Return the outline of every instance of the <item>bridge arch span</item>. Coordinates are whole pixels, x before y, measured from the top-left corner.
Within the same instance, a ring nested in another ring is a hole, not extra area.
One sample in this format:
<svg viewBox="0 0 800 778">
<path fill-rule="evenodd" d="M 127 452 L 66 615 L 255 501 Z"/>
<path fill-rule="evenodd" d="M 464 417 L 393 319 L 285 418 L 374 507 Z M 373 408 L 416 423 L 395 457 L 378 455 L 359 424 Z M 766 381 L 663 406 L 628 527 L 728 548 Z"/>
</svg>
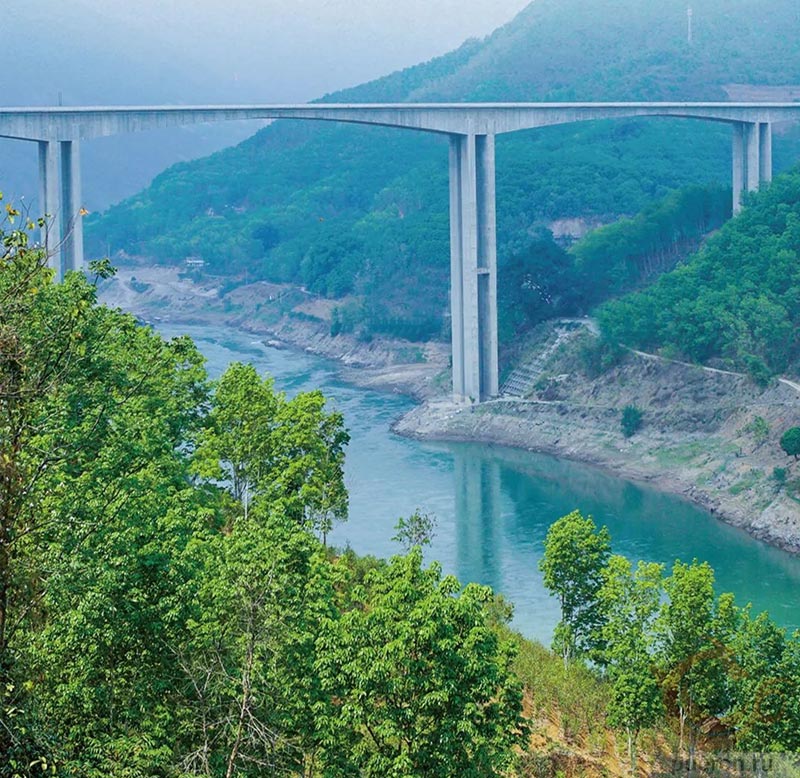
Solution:
<svg viewBox="0 0 800 778">
<path fill-rule="evenodd" d="M 800 119 L 800 103 L 757 103 L 621 102 L 617 103 L 522 103 L 336 104 L 206 106 L 32 107 L 0 108 L 0 136 L 39 143 L 40 199 L 44 212 L 52 216 L 50 227 L 43 236 L 43 244 L 54 248 L 51 261 L 59 279 L 66 270 L 84 268 L 81 204 L 80 141 L 99 137 L 212 122 L 246 120 L 287 120 L 328 121 L 395 128 L 448 135 L 450 140 L 451 303 L 454 399 L 461 402 L 478 402 L 498 395 L 497 282 L 495 179 L 495 137 L 500 134 L 587 121 L 648 117 L 677 118 L 726 123 L 732 126 L 733 208 L 740 210 L 742 193 L 772 178 L 772 124 Z"/>
</svg>

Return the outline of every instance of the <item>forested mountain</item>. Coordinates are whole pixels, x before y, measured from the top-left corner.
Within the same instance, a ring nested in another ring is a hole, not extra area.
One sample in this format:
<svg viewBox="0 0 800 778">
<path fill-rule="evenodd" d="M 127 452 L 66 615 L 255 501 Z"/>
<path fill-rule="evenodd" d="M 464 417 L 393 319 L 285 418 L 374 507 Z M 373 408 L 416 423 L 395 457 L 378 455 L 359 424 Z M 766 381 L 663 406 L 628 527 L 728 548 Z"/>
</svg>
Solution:
<svg viewBox="0 0 800 778">
<path fill-rule="evenodd" d="M 237 274 L 247 268 L 250 276 L 300 283 L 325 296 L 359 295 L 365 303 L 359 314 L 366 331 L 396 326 L 404 319 L 441 323 L 447 307 L 448 250 L 446 144 L 442 139 L 395 130 L 279 122 L 239 145 L 201 161 L 177 165 L 158 177 L 150 188 L 89 223 L 89 245 L 95 254 L 123 250 L 173 264 L 192 254 L 206 259 L 212 272 Z M 800 30 L 800 11 L 792 0 L 743 1 L 703 0 L 694 4 L 694 39 L 688 43 L 685 0 L 649 3 L 638 0 L 538 0 L 485 40 L 471 40 L 450 54 L 359 87 L 326 96 L 325 101 L 544 100 L 726 99 L 726 84 L 786 85 L 800 82 L 800 52 L 794 43 Z M 538 230 L 562 219 L 587 218 L 602 222 L 638 212 L 676 187 L 713 182 L 727 183 L 730 177 L 730 132 L 724 127 L 693 122 L 634 120 L 550 128 L 498 139 L 498 224 L 501 261 L 526 249 Z M 777 165 L 784 168 L 800 151 L 797 134 L 790 132 L 777 140 Z"/>
</svg>

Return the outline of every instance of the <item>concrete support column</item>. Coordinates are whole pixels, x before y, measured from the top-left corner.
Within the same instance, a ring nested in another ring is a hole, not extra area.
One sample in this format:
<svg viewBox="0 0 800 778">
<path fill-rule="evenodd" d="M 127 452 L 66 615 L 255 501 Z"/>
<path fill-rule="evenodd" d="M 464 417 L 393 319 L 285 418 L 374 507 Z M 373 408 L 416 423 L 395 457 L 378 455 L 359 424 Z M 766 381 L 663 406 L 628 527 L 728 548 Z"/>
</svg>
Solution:
<svg viewBox="0 0 800 778">
<path fill-rule="evenodd" d="M 757 191 L 760 183 L 761 160 L 760 153 L 761 148 L 760 144 L 759 125 L 756 123 L 749 123 L 745 125 L 746 159 L 746 183 L 747 191 Z"/>
<path fill-rule="evenodd" d="M 464 356 L 463 252 L 461 243 L 462 239 L 462 199 L 461 166 L 462 146 L 466 139 L 462 136 L 450 135 L 450 165 L 449 169 L 450 195 L 450 237 L 451 259 L 451 287 L 450 300 L 453 392 L 456 400 L 460 401 L 465 395 Z"/>
<path fill-rule="evenodd" d="M 78 141 L 62 141 L 60 145 L 61 151 L 61 204 L 62 266 L 65 270 L 84 270 L 83 241 L 83 228 L 81 210 L 81 191 L 80 150 Z"/>
<path fill-rule="evenodd" d="M 760 158 L 760 181 L 764 183 L 771 182 L 773 177 L 773 145 L 772 124 L 767 122 L 763 122 L 758 124 L 759 132 Z"/>
<path fill-rule="evenodd" d="M 455 399 L 460 402 L 477 402 L 498 395 L 497 341 L 496 223 L 494 137 L 486 135 L 452 135 L 450 151 L 451 265 L 451 300 L 453 363 L 453 389 Z"/>
<path fill-rule="evenodd" d="M 733 126 L 733 214 L 740 213 L 742 206 L 741 202 L 744 191 L 756 191 L 762 181 L 771 180 L 772 172 L 772 144 L 771 125 L 766 123 L 737 122 Z"/>
<path fill-rule="evenodd" d="M 495 159 L 495 135 L 486 135 L 476 137 L 478 181 L 477 179 L 479 240 L 478 251 L 478 296 L 480 331 L 481 400 L 499 395 L 498 337 L 497 282 Z"/>
<path fill-rule="evenodd" d="M 60 281 L 63 277 L 63 272 L 60 253 L 62 241 L 59 196 L 59 171 L 57 143 L 53 141 L 38 141 L 39 157 L 40 194 L 39 199 L 40 216 L 46 220 L 46 226 L 41 230 L 40 241 L 48 256 L 48 263 L 55 271 L 56 279 Z"/>
<path fill-rule="evenodd" d="M 735 215 L 741 211 L 741 202 L 744 189 L 745 173 L 744 140 L 744 131 L 745 125 L 741 123 L 736 123 L 732 125 L 733 129 L 732 148 L 732 178 L 733 200 L 733 214 Z"/>
</svg>

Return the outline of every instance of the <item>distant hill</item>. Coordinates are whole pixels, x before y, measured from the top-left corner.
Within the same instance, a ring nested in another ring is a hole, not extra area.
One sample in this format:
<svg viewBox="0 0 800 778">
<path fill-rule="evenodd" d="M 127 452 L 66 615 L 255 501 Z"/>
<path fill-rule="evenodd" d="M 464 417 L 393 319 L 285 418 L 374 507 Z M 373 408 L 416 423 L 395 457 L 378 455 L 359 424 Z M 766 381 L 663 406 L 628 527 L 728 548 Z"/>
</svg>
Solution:
<svg viewBox="0 0 800 778">
<path fill-rule="evenodd" d="M 205 258 L 211 271 L 301 283 L 324 296 L 356 295 L 363 303 L 356 315 L 365 333 L 402 330 L 407 322 L 426 322 L 429 335 L 439 333 L 447 307 L 448 247 L 446 144 L 443 139 L 394 130 L 278 122 L 237 146 L 196 162 L 177 165 L 156 178 L 151 187 L 88 223 L 89 248 L 95 253 L 123 250 L 174 264 L 191 254 Z M 513 100 L 725 100 L 730 85 L 785 86 L 800 84 L 800 11 L 794 0 L 698 0 L 693 3 L 694 38 L 688 44 L 686 0 L 645 3 L 640 0 L 538 0 L 485 40 L 472 40 L 443 57 L 324 98 L 331 102 Z M 631 120 L 549 128 L 498 139 L 498 228 L 501 262 L 526 249 L 541 228 L 562 220 L 612 221 L 621 215 L 637 213 L 675 188 L 730 180 L 730 131 L 722 126 L 676 120 Z M 783 169 L 800 155 L 800 140 L 793 130 L 778 136 L 776 166 Z"/>
</svg>

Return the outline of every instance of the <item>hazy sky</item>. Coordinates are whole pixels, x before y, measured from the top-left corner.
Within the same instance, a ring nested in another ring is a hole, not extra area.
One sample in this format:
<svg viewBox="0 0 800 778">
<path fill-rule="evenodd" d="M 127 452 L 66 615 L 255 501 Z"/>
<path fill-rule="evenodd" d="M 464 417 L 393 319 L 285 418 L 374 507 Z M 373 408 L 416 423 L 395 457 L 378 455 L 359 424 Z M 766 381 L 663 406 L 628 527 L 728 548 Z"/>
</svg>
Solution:
<svg viewBox="0 0 800 778">
<path fill-rule="evenodd" d="M 279 102 L 303 102 L 349 86 L 353 86 L 450 51 L 470 37 L 483 37 L 511 19 L 529 0 L 0 0 L 0 38 L 3 42 L 3 82 L 0 105 L 53 105 L 62 96 L 65 105 Z M 101 139 L 83 145 L 84 198 L 91 209 L 99 209 L 143 187 L 156 173 L 176 161 L 201 156 L 242 139 L 255 130 L 253 123 L 227 123 Z M 0 190 L 31 195 L 37 190 L 35 148 L 32 144 L 0 141 Z"/>
<path fill-rule="evenodd" d="M 177 91 L 173 82 L 191 84 L 191 93 L 201 92 L 204 80 L 210 99 L 223 100 L 226 90 L 234 100 L 306 100 L 343 87 L 353 85 L 449 51 L 471 36 L 483 36 L 511 19 L 529 0 L 232 0 L 3 0 L 0 31 L 5 44 L 17 49 L 16 57 L 4 57 L 5 81 L 18 84 L 34 77 L 41 88 L 89 99 L 96 91 L 98 100 L 108 98 L 107 81 L 118 80 L 117 71 L 140 67 L 142 86 Z M 115 59 L 110 68 L 96 66 L 103 56 Z M 152 67 L 143 67 L 144 58 Z"/>
</svg>

